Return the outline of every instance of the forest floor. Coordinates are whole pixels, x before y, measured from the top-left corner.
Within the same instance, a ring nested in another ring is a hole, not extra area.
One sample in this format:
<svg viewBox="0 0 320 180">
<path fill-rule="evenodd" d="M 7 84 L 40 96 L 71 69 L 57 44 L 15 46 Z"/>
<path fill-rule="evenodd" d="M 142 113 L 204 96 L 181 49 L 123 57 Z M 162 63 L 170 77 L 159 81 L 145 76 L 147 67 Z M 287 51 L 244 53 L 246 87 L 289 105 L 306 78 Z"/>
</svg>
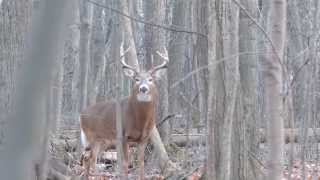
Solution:
<svg viewBox="0 0 320 180">
<path fill-rule="evenodd" d="M 291 144 L 285 144 L 284 158 L 284 170 L 283 174 L 284 176 L 284 180 L 320 180 L 320 143 L 305 144 L 304 146 L 298 143 Z M 259 149 L 259 156 L 261 160 L 260 164 L 263 164 L 261 168 L 266 173 L 266 162 L 265 160 L 267 156 L 267 149 L 266 144 L 260 144 Z"/>
<path fill-rule="evenodd" d="M 303 145 L 296 143 L 285 145 L 284 164 L 284 180 L 288 179 L 295 180 L 305 179 L 310 180 L 320 180 L 320 143 L 307 144 Z M 51 157 L 64 164 L 68 167 L 70 171 L 69 174 L 76 173 L 72 170 L 79 166 L 79 160 L 80 156 L 79 147 L 80 144 L 78 134 L 78 130 L 74 129 L 72 130 L 68 129 L 58 133 L 59 135 L 52 136 L 50 143 L 50 151 Z M 177 164 L 180 169 L 179 174 L 187 176 L 198 170 L 199 168 L 203 168 L 205 157 L 205 146 L 201 143 L 191 143 L 186 146 L 179 146 L 175 144 L 172 144 L 166 147 L 171 160 Z M 97 165 L 97 171 L 109 174 L 115 173 L 116 157 L 116 151 L 102 152 Z M 158 164 L 158 160 L 152 152 L 152 147 L 150 144 L 146 150 L 146 174 L 154 176 L 161 174 Z M 256 161 L 261 173 L 265 175 L 266 169 L 267 146 L 265 143 L 261 143 L 258 148 L 256 154 L 250 153 L 250 157 Z M 138 163 L 134 160 L 136 155 L 136 148 L 131 148 L 131 161 L 129 171 L 132 177 L 136 176 L 138 168 L 136 168 Z"/>
</svg>

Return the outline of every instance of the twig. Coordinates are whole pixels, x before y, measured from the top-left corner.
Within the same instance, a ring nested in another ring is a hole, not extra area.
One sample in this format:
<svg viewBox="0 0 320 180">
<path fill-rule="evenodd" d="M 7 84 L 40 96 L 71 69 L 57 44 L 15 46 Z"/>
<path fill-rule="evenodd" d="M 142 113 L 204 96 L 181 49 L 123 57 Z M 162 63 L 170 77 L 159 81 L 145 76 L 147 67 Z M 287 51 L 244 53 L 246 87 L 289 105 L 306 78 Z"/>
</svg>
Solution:
<svg viewBox="0 0 320 180">
<path fill-rule="evenodd" d="M 172 118 L 176 116 L 176 114 L 170 114 L 168 115 L 158 123 L 157 122 L 156 126 L 158 129 L 163 123 L 171 118 Z"/>
<path fill-rule="evenodd" d="M 203 169 L 204 167 L 202 164 L 201 166 L 194 168 L 190 171 L 187 171 L 189 172 L 183 174 L 182 177 L 179 177 L 179 180 L 183 180 L 186 179 L 191 176 L 195 173 L 198 172 L 200 178 L 201 177 L 203 173 Z"/>
<path fill-rule="evenodd" d="M 179 92 L 179 94 L 186 103 L 193 109 L 199 112 L 199 113 L 203 113 L 199 110 L 200 109 L 196 107 L 191 103 L 193 102 L 190 102 L 186 96 L 181 92 Z"/>
<path fill-rule="evenodd" d="M 310 62 L 311 58 L 307 58 L 307 59 L 298 69 L 294 74 L 294 75 L 290 83 L 290 87 L 292 87 L 297 78 L 299 74 L 303 68 L 305 66 Z"/>
<path fill-rule="evenodd" d="M 260 30 L 265 36 L 266 38 L 269 42 L 272 48 L 272 50 L 276 56 L 280 63 L 283 68 L 283 63 L 281 62 L 281 58 L 276 49 L 275 45 L 274 45 L 272 40 L 270 38 L 268 34 L 263 27 L 259 24 L 255 18 L 253 18 L 245 7 L 243 7 L 243 5 L 236 0 L 232 0 L 247 16 Z"/>
<path fill-rule="evenodd" d="M 169 88 L 171 89 L 176 87 L 177 85 L 181 83 L 187 79 L 191 76 L 201 71 L 210 67 L 211 66 L 217 65 L 221 63 L 232 59 L 233 58 L 243 55 L 251 55 L 264 54 L 264 52 L 241 52 L 243 53 L 239 53 L 225 57 L 224 57 L 206 65 L 200 67 L 192 71 L 187 74 L 182 78 L 173 83 Z"/>
<path fill-rule="evenodd" d="M 159 24 L 152 23 L 135 17 L 129 15 L 124 13 L 117 9 L 104 5 L 103 5 L 91 0 L 87 0 L 87 2 L 91 3 L 97 6 L 107 9 L 109 9 L 114 12 L 120 15 L 130 19 L 139 23 L 141 23 L 155 27 L 163 29 L 170 31 L 184 33 L 193 34 L 201 36 L 207 39 L 207 35 L 203 34 L 199 32 L 186 30 L 184 29 L 178 29 L 163 25 Z"/>
<path fill-rule="evenodd" d="M 245 147 L 245 151 L 247 151 L 252 158 L 258 162 L 258 164 L 261 164 L 259 165 L 265 169 L 269 169 L 265 166 L 267 165 L 263 165 L 265 164 L 257 158 L 259 157 L 256 157 L 256 155 L 250 151 L 250 150 Z"/>
</svg>

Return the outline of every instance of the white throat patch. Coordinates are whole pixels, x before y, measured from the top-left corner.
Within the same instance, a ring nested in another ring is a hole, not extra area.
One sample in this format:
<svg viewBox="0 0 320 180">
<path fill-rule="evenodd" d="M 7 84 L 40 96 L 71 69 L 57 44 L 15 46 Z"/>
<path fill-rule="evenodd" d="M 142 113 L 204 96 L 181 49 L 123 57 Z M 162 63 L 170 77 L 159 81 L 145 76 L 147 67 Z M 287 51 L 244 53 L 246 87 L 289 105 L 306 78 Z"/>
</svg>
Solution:
<svg viewBox="0 0 320 180">
<path fill-rule="evenodd" d="M 141 102 L 150 102 L 151 100 L 151 96 L 147 94 L 139 93 L 137 95 L 137 100 Z"/>
</svg>

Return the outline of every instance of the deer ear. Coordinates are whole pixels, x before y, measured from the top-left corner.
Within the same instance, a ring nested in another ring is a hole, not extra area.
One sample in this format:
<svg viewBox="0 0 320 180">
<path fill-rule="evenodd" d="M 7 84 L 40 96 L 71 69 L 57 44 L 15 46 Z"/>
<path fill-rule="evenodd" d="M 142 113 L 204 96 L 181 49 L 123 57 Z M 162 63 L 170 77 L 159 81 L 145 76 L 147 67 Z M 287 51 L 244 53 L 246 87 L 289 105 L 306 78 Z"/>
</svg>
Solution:
<svg viewBox="0 0 320 180">
<path fill-rule="evenodd" d="M 160 69 L 159 69 L 153 72 L 152 75 L 155 80 L 159 80 L 160 79 L 165 75 L 167 68 L 162 68 Z"/>
<path fill-rule="evenodd" d="M 132 78 L 134 77 L 136 72 L 133 70 L 129 68 L 125 67 L 123 67 L 124 74 L 129 77 Z"/>
</svg>

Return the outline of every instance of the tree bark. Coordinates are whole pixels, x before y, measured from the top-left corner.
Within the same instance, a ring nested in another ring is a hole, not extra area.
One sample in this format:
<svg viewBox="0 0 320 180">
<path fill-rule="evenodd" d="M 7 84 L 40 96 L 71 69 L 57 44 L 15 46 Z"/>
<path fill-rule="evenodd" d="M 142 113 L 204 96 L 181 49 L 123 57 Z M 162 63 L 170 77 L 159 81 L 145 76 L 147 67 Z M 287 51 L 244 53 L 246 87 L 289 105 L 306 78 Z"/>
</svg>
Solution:
<svg viewBox="0 0 320 180">
<path fill-rule="evenodd" d="M 78 124 L 78 119 L 73 118 L 75 117 L 79 110 L 79 106 L 78 99 L 80 97 L 79 92 L 79 87 L 77 86 L 79 83 L 79 70 L 80 72 L 79 63 L 80 37 L 80 31 L 79 24 L 80 26 L 79 5 L 79 1 L 74 2 L 74 9 L 69 28 L 67 37 L 65 41 L 64 49 L 63 66 L 63 81 L 62 85 L 63 91 L 62 108 L 61 113 L 65 116 L 64 121 L 69 123 L 67 124 L 72 125 Z"/>
<path fill-rule="evenodd" d="M 208 71 L 209 70 L 205 69 L 204 70 L 196 74 L 196 82 L 198 96 L 198 104 L 200 113 L 199 120 L 199 127 L 203 127 L 207 121 L 208 99 L 207 100 L 208 94 Z M 200 32 L 206 35 L 209 28 L 207 26 L 209 17 L 213 15 L 209 13 L 208 12 L 208 1 L 210 0 L 199 0 L 201 1 L 196 1 L 196 26 L 197 32 Z M 199 36 L 198 37 L 197 35 L 195 47 L 194 45 L 196 56 L 196 68 L 202 67 L 208 65 L 208 41 L 205 37 Z"/>
<path fill-rule="evenodd" d="M 80 27 L 80 52 L 79 56 L 80 74 L 80 83 L 79 88 L 80 86 L 79 108 L 79 112 L 83 110 L 87 105 L 88 99 L 88 90 L 87 92 L 88 84 L 88 74 L 90 58 L 90 41 L 92 29 L 92 17 L 93 7 L 91 3 L 89 3 L 85 0 L 81 0 L 80 3 L 80 22 L 81 26 Z"/>
<path fill-rule="evenodd" d="M 171 85 L 175 83 L 178 80 L 183 77 L 182 72 L 184 66 L 184 62 L 186 59 L 187 53 L 186 55 L 187 45 L 186 34 L 184 33 L 170 32 L 170 38 L 168 52 L 169 57 L 170 61 L 168 67 L 168 80 L 169 90 L 168 88 L 169 97 L 170 101 L 169 106 L 170 113 L 182 113 L 182 109 L 178 107 L 183 107 L 184 103 L 181 100 L 179 92 L 184 92 L 184 87 L 180 83 L 179 86 L 171 88 Z M 186 24 L 188 1 L 182 0 L 173 1 L 172 20 L 172 28 L 180 27 L 185 28 L 187 23 Z M 181 123 L 172 122 L 172 127 L 179 127 Z"/>
<path fill-rule="evenodd" d="M 215 114 L 214 116 L 215 110 L 215 87 L 214 87 L 216 79 L 217 67 L 215 66 L 209 66 L 208 69 L 209 73 L 208 88 L 208 100 L 207 123 L 207 136 L 206 143 L 207 151 L 206 174 L 206 179 L 210 179 L 216 176 L 216 170 L 215 166 L 216 162 L 215 145 L 216 144 L 215 139 Z M 215 0 L 208 0 L 208 5 L 207 3 L 208 11 L 208 63 L 211 63 L 215 61 L 217 56 L 216 53 L 217 27 L 217 16 L 216 5 Z"/>
<path fill-rule="evenodd" d="M 231 179 L 232 165 L 232 148 L 233 122 L 235 115 L 236 99 L 238 91 L 239 79 L 239 61 L 237 55 L 229 60 L 218 64 L 217 70 L 214 75 L 215 77 L 213 88 L 214 88 L 214 100 L 213 104 L 214 109 L 215 133 L 215 139 L 216 165 L 216 178 L 220 180 L 227 180 Z M 238 49 L 239 43 L 238 39 L 239 23 L 239 8 L 232 1 L 218 1 L 216 4 L 217 17 L 216 48 L 216 54 L 217 60 L 231 55 L 238 54 Z"/>
<path fill-rule="evenodd" d="M 39 154 L 40 142 L 39 137 L 43 137 L 48 136 L 48 132 L 44 129 L 46 123 L 45 106 L 45 98 L 48 94 L 49 81 L 53 63 L 57 58 L 56 54 L 59 49 L 59 43 L 65 32 L 67 20 L 67 15 L 71 7 L 71 1 L 42 1 L 41 7 L 38 16 L 34 16 L 31 38 L 32 45 L 27 52 L 25 63 L 17 79 L 18 83 L 17 93 L 14 104 L 14 109 L 7 128 L 8 137 L 6 144 L 1 153 L 0 172 L 3 179 L 34 179 L 36 169 L 34 162 Z"/>
<path fill-rule="evenodd" d="M 267 179 L 271 179 L 278 180 L 282 179 L 282 172 L 283 138 L 283 109 L 282 98 L 283 98 L 281 94 L 283 89 L 282 83 L 282 67 L 281 63 L 284 53 L 284 49 L 286 30 L 286 0 L 271 0 L 271 12 L 269 18 L 270 33 L 270 37 L 272 42 L 267 44 L 267 53 L 264 61 L 263 62 L 264 71 L 263 72 L 265 90 L 266 112 L 266 117 L 268 122 L 268 138 L 270 146 L 270 152 L 268 158 L 268 166 Z"/>
<path fill-rule="evenodd" d="M 12 107 L 13 96 L 16 91 L 16 86 L 15 81 L 18 70 L 23 61 L 23 57 L 25 50 L 27 37 L 27 33 L 29 29 L 30 25 L 31 14 L 32 4 L 31 0 L 20 1 L 18 0 L 7 0 L 2 3 L 0 10 L 0 75 L 0 140 L 1 145 L 4 137 L 4 131 L 6 124 L 5 119 L 7 119 Z"/>
<path fill-rule="evenodd" d="M 153 66 L 157 65 L 163 61 L 156 53 L 158 51 L 164 53 L 165 44 L 165 40 L 164 31 L 161 29 L 155 28 L 149 25 L 145 25 L 145 39 L 144 37 L 145 43 L 146 54 L 145 61 L 146 59 L 145 68 L 149 70 Z M 165 74 L 161 81 L 157 83 L 157 87 L 162 90 L 157 91 L 159 94 L 157 108 L 157 120 L 158 122 L 168 115 L 168 105 L 169 107 L 168 98 L 168 83 L 167 74 Z M 145 17 L 147 21 L 155 23 L 164 22 L 164 11 L 165 9 L 164 2 L 159 0 L 154 0 L 150 1 L 144 1 Z M 170 135 L 169 132 L 169 122 L 167 121 L 162 124 L 160 131 L 161 138 L 164 144 L 168 144 Z"/>
<path fill-rule="evenodd" d="M 93 104 L 99 101 L 101 101 L 104 99 L 98 97 L 99 91 L 100 91 L 101 81 L 104 75 L 103 73 L 104 71 L 105 54 L 107 49 L 106 45 L 105 45 L 108 32 L 108 27 L 105 27 L 105 21 L 110 15 L 106 12 L 105 12 L 103 8 L 98 6 L 94 6 L 93 10 L 92 27 L 92 33 L 90 47 L 91 45 L 91 50 L 90 54 L 92 59 L 90 63 L 89 73 L 89 77 L 90 81 L 88 81 L 88 100 L 89 100 L 88 104 Z M 103 5 L 105 4 L 109 6 L 111 5 L 111 3 L 103 0 L 96 1 L 96 2 Z"/>
<path fill-rule="evenodd" d="M 237 130 L 239 134 L 235 136 L 234 142 L 236 153 L 233 159 L 239 163 L 239 167 L 233 167 L 235 173 L 232 179 L 253 180 L 257 179 L 257 171 L 255 163 L 250 156 L 248 151 L 255 153 L 258 142 L 257 133 L 258 135 L 258 129 L 256 121 L 257 113 L 257 80 L 257 55 L 251 54 L 253 55 L 243 55 L 239 56 L 240 87 L 239 101 L 237 108 L 238 113 L 237 120 L 235 122 L 235 133 Z M 256 27 L 251 25 L 252 21 L 244 11 L 240 11 L 239 32 L 239 53 L 250 52 L 257 52 L 257 32 Z M 241 0 L 240 2 L 253 18 L 257 19 L 258 15 L 257 12 L 258 4 L 257 0 Z"/>
</svg>

